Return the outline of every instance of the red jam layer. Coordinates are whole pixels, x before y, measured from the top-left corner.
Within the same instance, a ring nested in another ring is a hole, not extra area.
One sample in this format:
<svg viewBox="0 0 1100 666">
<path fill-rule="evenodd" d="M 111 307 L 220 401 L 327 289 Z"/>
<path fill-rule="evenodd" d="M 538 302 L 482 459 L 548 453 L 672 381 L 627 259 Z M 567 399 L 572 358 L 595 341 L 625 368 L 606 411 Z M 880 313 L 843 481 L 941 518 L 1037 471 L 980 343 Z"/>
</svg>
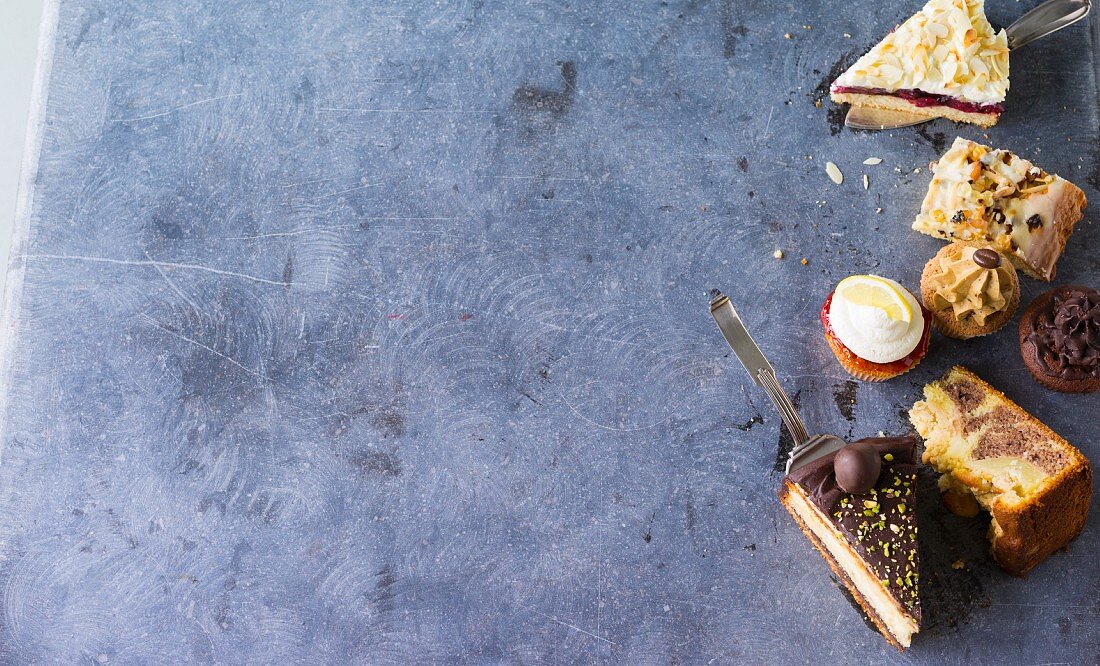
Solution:
<svg viewBox="0 0 1100 666">
<path fill-rule="evenodd" d="M 834 293 L 829 294 L 821 310 L 820 316 L 826 335 L 833 340 L 846 356 L 846 360 L 852 365 L 860 369 L 874 372 L 895 373 L 900 373 L 919 362 L 927 352 L 930 341 L 930 332 L 931 316 L 929 311 L 920 304 L 924 320 L 924 327 L 920 341 L 910 353 L 902 358 L 888 363 L 877 363 L 858 356 L 842 343 L 835 334 L 830 321 L 829 312 Z"/>
<path fill-rule="evenodd" d="M 853 86 L 834 86 L 831 91 L 839 93 L 894 96 L 903 99 L 918 107 L 944 106 L 968 113 L 991 114 L 998 115 L 1003 112 L 1004 107 L 1000 104 L 981 104 L 969 102 L 946 95 L 932 94 L 916 89 L 902 89 L 894 91 L 888 91 L 884 89 Z"/>
</svg>

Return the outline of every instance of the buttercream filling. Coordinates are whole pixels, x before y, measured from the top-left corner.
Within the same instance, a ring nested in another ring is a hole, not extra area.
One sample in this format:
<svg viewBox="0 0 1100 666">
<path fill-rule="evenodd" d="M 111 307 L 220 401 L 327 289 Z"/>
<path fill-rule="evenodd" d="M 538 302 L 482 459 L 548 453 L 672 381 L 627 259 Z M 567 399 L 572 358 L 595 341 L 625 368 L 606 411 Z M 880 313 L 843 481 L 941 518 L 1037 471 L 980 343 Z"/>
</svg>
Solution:
<svg viewBox="0 0 1100 666">
<path fill-rule="evenodd" d="M 930 276 L 930 285 L 933 291 L 931 307 L 938 311 L 950 308 L 954 316 L 961 321 L 970 319 L 980 326 L 984 326 L 988 318 L 1003 310 L 1007 305 L 1012 285 L 1010 273 L 1011 267 L 1006 263 L 994 269 L 984 268 L 973 261 L 974 247 L 963 247 L 956 257 L 945 257 L 936 272 Z"/>
</svg>

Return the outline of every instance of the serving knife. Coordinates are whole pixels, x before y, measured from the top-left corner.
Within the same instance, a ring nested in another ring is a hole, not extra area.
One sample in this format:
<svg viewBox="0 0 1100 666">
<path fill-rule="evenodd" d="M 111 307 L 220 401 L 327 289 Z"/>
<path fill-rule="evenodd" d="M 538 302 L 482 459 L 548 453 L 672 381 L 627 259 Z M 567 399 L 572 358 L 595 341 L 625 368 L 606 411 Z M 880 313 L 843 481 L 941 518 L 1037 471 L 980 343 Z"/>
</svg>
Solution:
<svg viewBox="0 0 1100 666">
<path fill-rule="evenodd" d="M 766 392 L 786 425 L 795 445 L 788 457 L 786 468 L 787 473 L 842 448 L 847 444 L 843 439 L 832 435 L 817 435 L 810 437 L 803 421 L 790 399 L 777 381 L 774 369 L 748 331 L 729 298 L 715 289 L 710 302 L 710 312 L 727 342 L 754 382 Z"/>
<path fill-rule="evenodd" d="M 1048 0 L 1023 15 L 1006 29 L 1009 50 L 1016 50 L 1027 44 L 1075 23 L 1085 17 L 1091 9 L 1091 0 Z M 924 123 L 936 119 L 910 112 L 866 107 L 851 107 L 845 118 L 845 125 L 851 128 L 861 130 L 878 130 L 895 129 Z"/>
</svg>

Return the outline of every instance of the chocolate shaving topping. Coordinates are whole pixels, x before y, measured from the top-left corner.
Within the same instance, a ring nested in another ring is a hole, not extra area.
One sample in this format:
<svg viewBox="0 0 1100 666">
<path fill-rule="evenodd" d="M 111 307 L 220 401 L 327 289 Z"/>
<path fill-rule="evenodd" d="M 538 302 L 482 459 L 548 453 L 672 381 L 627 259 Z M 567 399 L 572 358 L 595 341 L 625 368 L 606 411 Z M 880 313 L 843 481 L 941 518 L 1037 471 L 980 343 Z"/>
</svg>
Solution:
<svg viewBox="0 0 1100 666">
<path fill-rule="evenodd" d="M 1039 364 L 1048 374 L 1070 380 L 1077 380 L 1100 376 L 1100 292 L 1089 288 L 1069 286 L 1057 289 L 1050 297 L 1049 303 L 1035 318 L 1032 331 L 1026 339 L 1035 346 Z"/>
</svg>

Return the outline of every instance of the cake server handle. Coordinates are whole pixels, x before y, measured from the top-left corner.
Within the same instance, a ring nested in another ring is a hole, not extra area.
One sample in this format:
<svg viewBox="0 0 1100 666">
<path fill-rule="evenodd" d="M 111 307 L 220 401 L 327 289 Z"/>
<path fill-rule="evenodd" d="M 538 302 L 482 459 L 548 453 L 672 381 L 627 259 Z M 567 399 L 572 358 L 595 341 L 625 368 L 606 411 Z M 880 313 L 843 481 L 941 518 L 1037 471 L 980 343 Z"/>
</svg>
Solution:
<svg viewBox="0 0 1100 666">
<path fill-rule="evenodd" d="M 716 289 L 712 294 L 709 310 L 727 342 L 756 384 L 766 392 L 786 424 L 796 446 L 803 444 L 808 438 L 806 427 L 790 399 L 779 384 L 773 368 L 747 330 L 728 297 Z"/>
<path fill-rule="evenodd" d="M 1090 12 L 1091 0 L 1050 0 L 1032 9 L 1014 22 L 1006 29 L 1008 45 L 1011 50 L 1016 50 L 1033 41 L 1070 25 L 1082 19 Z"/>
</svg>

